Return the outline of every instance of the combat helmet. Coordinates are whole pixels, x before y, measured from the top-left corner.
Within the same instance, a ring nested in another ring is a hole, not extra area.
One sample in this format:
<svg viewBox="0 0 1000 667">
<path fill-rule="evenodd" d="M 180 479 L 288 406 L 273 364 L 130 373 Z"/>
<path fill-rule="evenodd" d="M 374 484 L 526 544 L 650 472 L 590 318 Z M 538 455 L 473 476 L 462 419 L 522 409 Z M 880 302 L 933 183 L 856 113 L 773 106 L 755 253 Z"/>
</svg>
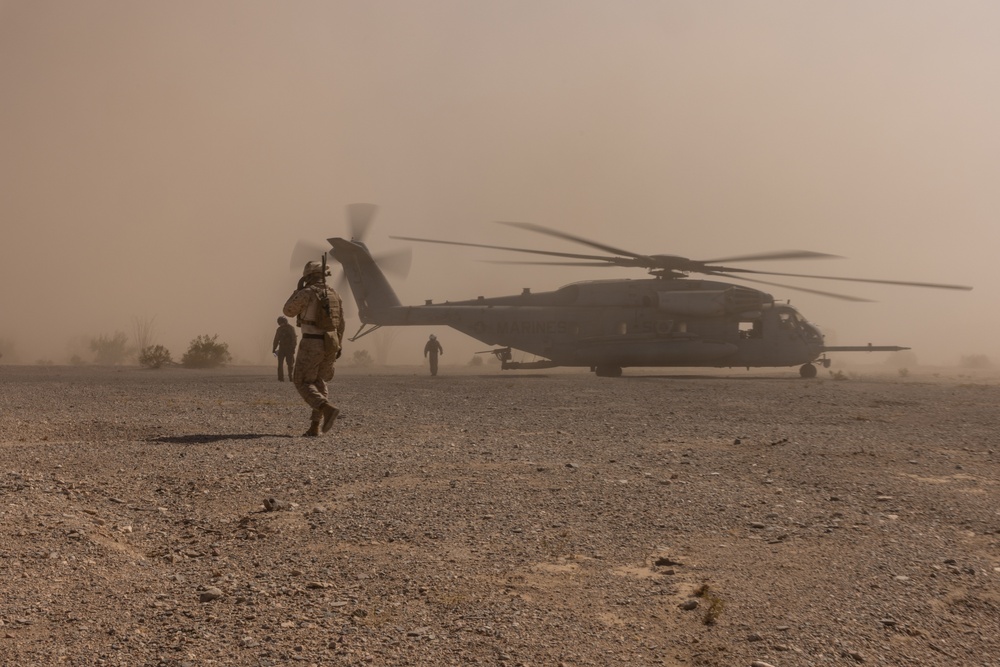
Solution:
<svg viewBox="0 0 1000 667">
<path fill-rule="evenodd" d="M 280 325 L 286 324 L 288 323 L 288 319 L 287 318 L 283 316 L 279 316 L 277 319 L 277 323 Z"/>
<path fill-rule="evenodd" d="M 303 271 L 303 277 L 307 277 L 316 274 L 324 275 L 324 267 L 322 262 L 316 261 L 310 261 L 305 264 Z M 329 269 L 326 269 L 325 275 L 330 275 Z"/>
</svg>

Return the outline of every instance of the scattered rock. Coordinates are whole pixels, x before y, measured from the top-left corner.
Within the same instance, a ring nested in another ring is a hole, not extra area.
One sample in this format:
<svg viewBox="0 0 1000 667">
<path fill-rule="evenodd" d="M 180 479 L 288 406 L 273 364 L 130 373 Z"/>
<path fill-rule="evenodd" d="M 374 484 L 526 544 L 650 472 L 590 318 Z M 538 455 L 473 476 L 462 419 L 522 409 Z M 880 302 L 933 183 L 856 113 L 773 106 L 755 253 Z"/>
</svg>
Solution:
<svg viewBox="0 0 1000 667">
<path fill-rule="evenodd" d="M 263 503 L 266 511 L 271 512 L 286 510 L 291 509 L 291 504 L 287 501 L 281 500 L 274 498 L 266 498 Z"/>
<path fill-rule="evenodd" d="M 200 592 L 199 597 L 199 601 L 203 603 L 211 602 L 220 598 L 223 596 L 223 592 L 219 588 L 213 587 L 207 587 Z"/>
</svg>

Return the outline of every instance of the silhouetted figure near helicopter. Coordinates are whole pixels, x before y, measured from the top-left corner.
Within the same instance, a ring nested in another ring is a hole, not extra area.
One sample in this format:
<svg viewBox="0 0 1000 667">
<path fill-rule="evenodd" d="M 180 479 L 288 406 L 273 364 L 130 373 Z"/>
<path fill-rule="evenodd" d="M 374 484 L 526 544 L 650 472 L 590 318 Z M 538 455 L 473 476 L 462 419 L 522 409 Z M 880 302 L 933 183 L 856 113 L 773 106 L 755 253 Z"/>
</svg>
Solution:
<svg viewBox="0 0 1000 667">
<path fill-rule="evenodd" d="M 429 357 L 430 373 L 433 377 L 437 375 L 438 367 L 438 356 L 439 354 L 443 355 L 443 348 L 434 334 L 431 334 L 424 348 L 424 354 L 425 358 Z"/>
<path fill-rule="evenodd" d="M 272 353 L 278 358 L 278 380 L 284 382 L 284 365 L 287 365 L 289 378 L 292 379 L 295 349 L 297 341 L 297 336 L 294 328 L 288 321 L 286 317 L 282 316 L 277 318 L 278 327 L 275 333 L 272 345 Z"/>
</svg>

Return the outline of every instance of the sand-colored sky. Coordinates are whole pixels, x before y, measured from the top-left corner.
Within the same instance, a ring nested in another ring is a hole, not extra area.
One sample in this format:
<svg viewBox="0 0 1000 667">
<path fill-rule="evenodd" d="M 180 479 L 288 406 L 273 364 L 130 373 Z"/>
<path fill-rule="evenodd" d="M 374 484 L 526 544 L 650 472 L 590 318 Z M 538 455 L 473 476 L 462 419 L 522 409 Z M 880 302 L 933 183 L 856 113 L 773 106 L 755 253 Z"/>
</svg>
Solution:
<svg viewBox="0 0 1000 667">
<path fill-rule="evenodd" d="M 1000 360 L 996 303 L 1000 241 L 1000 4 L 990 1 L 713 2 L 548 0 L 294 1 L 0 0 L 0 340 L 9 360 L 65 362 L 87 337 L 132 330 L 135 320 L 155 320 L 156 338 L 179 357 L 197 334 L 218 334 L 243 361 L 268 359 L 275 318 L 298 278 L 287 267 L 294 242 L 344 234 L 344 205 L 366 200 L 382 207 L 368 243 L 376 251 L 402 247 L 390 233 L 578 252 L 573 246 L 493 224 L 494 220 L 519 220 L 555 227 L 639 252 L 677 254 L 699 259 L 797 247 L 846 256 L 843 261 L 770 263 L 752 268 L 974 285 L 972 293 L 801 282 L 878 300 L 857 305 L 772 287 L 841 344 L 909 344 L 923 363 L 956 364 L 962 355 L 985 354 Z M 414 244 L 413 269 L 396 290 L 406 303 L 543 290 L 588 278 L 643 277 L 637 270 L 495 266 L 478 260 L 505 258 L 491 252 Z M 401 333 L 389 361 L 416 364 L 427 329 Z M 454 361 L 484 347 L 454 331 L 437 330 Z"/>
</svg>

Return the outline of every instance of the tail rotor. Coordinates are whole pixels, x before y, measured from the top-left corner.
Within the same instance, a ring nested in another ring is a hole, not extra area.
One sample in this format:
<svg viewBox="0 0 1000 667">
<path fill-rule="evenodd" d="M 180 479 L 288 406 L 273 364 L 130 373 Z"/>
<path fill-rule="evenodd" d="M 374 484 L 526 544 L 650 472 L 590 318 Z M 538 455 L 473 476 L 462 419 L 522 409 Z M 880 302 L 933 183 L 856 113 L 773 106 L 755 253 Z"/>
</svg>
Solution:
<svg viewBox="0 0 1000 667">
<path fill-rule="evenodd" d="M 347 226 L 351 242 L 364 246 L 364 241 L 370 230 L 378 209 L 377 205 L 366 203 L 353 203 L 346 206 Z M 410 269 L 412 258 L 412 249 L 405 248 L 371 256 L 380 269 L 400 278 L 406 278 Z M 299 240 L 293 249 L 290 261 L 290 270 L 301 271 L 306 262 L 319 260 L 328 252 L 330 259 L 335 259 L 329 247 L 307 240 Z M 333 286 L 345 301 L 351 298 L 352 294 L 345 272 L 340 270 Z M 332 245 L 333 238 L 327 241 Z"/>
</svg>

